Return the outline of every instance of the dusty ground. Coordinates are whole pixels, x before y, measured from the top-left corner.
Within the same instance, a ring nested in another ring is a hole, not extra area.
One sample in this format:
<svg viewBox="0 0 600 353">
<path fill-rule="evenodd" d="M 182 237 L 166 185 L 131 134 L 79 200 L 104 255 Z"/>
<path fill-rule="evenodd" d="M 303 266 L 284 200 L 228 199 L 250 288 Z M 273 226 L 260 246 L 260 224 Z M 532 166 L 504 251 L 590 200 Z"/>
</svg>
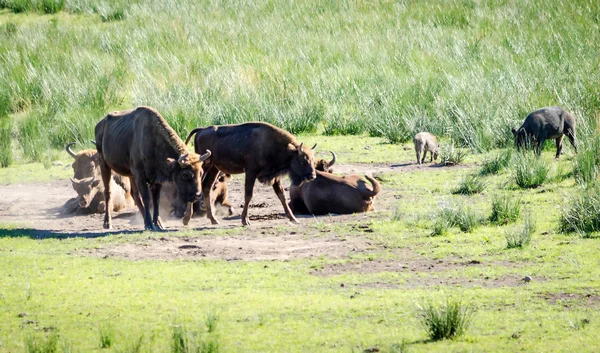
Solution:
<svg viewBox="0 0 600 353">
<path fill-rule="evenodd" d="M 318 217 L 298 216 L 300 222 L 297 231 L 285 234 L 276 231 L 276 227 L 289 223 L 283 213 L 283 209 L 271 187 L 256 183 L 250 210 L 251 226 L 238 236 L 194 238 L 190 239 L 170 236 L 168 231 L 160 240 L 152 239 L 139 243 L 129 243 L 98 250 L 92 255 L 103 256 L 115 256 L 133 259 L 167 259 L 200 257 L 243 260 L 278 260 L 325 255 L 331 258 L 346 256 L 352 252 L 363 251 L 370 246 L 362 240 L 338 239 L 335 234 L 312 236 L 315 222 L 371 221 L 378 213 Z M 103 214 L 79 215 L 62 215 L 61 210 L 62 205 L 75 194 L 68 180 L 57 180 L 53 182 L 4 185 L 0 187 L 0 223 L 9 224 L 18 228 L 34 229 L 34 236 L 44 237 L 60 235 L 90 237 L 101 236 L 107 232 L 102 227 Z M 212 226 L 206 217 L 194 217 L 186 228 L 180 220 L 172 218 L 165 212 L 161 213 L 164 225 L 171 231 L 183 229 L 221 229 L 241 227 L 240 214 L 243 203 L 243 175 L 237 175 L 229 184 L 229 199 L 235 207 L 233 217 L 219 217 L 221 224 Z M 337 165 L 335 172 L 339 174 L 392 173 L 396 172 L 433 171 L 439 167 L 432 165 L 399 164 L 393 165 L 355 164 L 351 165 Z M 143 219 L 135 207 L 113 214 L 114 232 L 138 231 L 143 228 Z M 397 195 L 385 189 L 376 200 L 376 209 L 381 210 L 389 209 L 395 202 Z"/>
</svg>

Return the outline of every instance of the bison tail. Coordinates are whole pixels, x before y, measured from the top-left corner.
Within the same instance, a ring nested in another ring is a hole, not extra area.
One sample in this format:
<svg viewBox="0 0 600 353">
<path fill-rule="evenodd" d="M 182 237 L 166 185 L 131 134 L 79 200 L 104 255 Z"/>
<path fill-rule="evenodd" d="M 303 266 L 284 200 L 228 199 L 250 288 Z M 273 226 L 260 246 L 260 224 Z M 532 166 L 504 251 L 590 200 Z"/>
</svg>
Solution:
<svg viewBox="0 0 600 353">
<path fill-rule="evenodd" d="M 202 128 L 195 128 L 197 129 L 193 129 L 188 135 L 185 141 L 186 146 L 190 140 L 194 134 L 195 135 L 198 132 L 204 129 Z"/>
<path fill-rule="evenodd" d="M 368 197 L 375 197 L 381 190 L 381 186 L 379 182 L 371 176 L 365 174 L 365 177 L 372 185 L 373 190 L 371 191 L 367 191 L 366 194 L 368 194 Z"/>
</svg>

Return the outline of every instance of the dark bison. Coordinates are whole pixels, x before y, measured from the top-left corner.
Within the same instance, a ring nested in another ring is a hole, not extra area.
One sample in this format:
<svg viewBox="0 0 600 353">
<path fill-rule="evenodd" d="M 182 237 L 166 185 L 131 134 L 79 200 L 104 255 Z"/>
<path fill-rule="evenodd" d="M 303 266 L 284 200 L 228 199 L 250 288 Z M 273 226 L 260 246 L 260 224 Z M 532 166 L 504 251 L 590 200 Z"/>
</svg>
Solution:
<svg viewBox="0 0 600 353">
<path fill-rule="evenodd" d="M 357 175 L 351 175 L 340 177 L 330 174 L 331 167 L 335 159 L 327 165 L 327 170 L 321 166 L 317 166 L 321 169 L 316 171 L 316 179 L 299 185 L 292 182 L 290 189 L 290 207 L 293 212 L 297 214 L 306 214 L 321 215 L 333 213 L 340 214 L 346 214 L 362 212 L 366 212 L 373 209 L 373 202 L 375 197 L 380 191 L 380 183 L 369 175 L 365 175 L 373 187 L 369 189 L 366 182 Z"/>
<path fill-rule="evenodd" d="M 198 128 L 191 131 L 187 138 L 186 143 L 195 135 L 194 144 L 196 152 L 207 149 L 212 150 L 212 157 L 205 165 L 205 179 L 202 186 L 204 200 L 211 200 L 211 188 L 220 170 L 227 174 L 238 174 L 245 173 L 245 200 L 241 218 L 243 225 L 249 225 L 248 214 L 248 207 L 253 195 L 253 190 L 256 179 L 265 184 L 272 184 L 274 190 L 281 203 L 288 218 L 293 222 L 298 222 L 289 208 L 287 204 L 281 183 L 281 177 L 288 174 L 293 182 L 299 185 L 303 182 L 314 179 L 315 175 L 312 150 L 296 142 L 295 137 L 289 133 L 268 123 L 254 122 L 235 125 L 212 126 L 205 128 Z M 213 214 L 211 202 L 205 202 L 207 209 L 207 216 L 213 224 L 219 224 Z"/>
<path fill-rule="evenodd" d="M 512 132 L 515 137 L 517 147 L 520 148 L 524 147 L 528 141 L 534 141 L 537 155 L 539 155 L 546 139 L 555 139 L 557 149 L 555 158 L 559 158 L 562 150 L 562 145 L 563 135 L 566 135 L 572 145 L 577 153 L 577 144 L 575 139 L 576 131 L 576 122 L 573 116 L 560 107 L 554 106 L 539 109 L 529 114 L 522 125 L 517 129 L 512 128 Z"/>
<path fill-rule="evenodd" d="M 202 164 L 211 154 L 209 150 L 201 156 L 195 153 L 190 153 L 175 132 L 157 111 L 148 107 L 139 107 L 135 109 L 110 113 L 95 126 L 95 133 L 97 150 L 99 154 L 102 179 L 105 186 L 105 198 L 107 206 L 104 221 L 104 228 L 110 229 L 112 225 L 111 216 L 111 194 L 110 179 L 112 171 L 130 178 L 133 198 L 144 218 L 145 229 L 154 230 L 163 229 L 159 216 L 160 191 L 163 182 L 171 181 L 175 183 L 178 195 L 182 202 L 195 202 L 199 198 L 201 181 L 203 173 Z M 153 203 L 153 217 L 149 214 L 151 202 Z"/>
</svg>

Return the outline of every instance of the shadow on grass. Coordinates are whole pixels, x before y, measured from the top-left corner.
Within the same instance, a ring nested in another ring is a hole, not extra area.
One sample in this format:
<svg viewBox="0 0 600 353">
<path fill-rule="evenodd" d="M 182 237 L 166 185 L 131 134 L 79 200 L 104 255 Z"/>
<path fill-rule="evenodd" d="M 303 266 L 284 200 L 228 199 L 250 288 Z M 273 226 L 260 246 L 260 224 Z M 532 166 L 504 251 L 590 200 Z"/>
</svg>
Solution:
<svg viewBox="0 0 600 353">
<path fill-rule="evenodd" d="M 117 230 L 97 232 L 66 232 L 53 230 L 49 230 L 25 228 L 15 228 L 13 229 L 0 229 L 0 238 L 19 237 L 28 237 L 32 239 L 59 239 L 82 238 L 97 238 L 120 234 L 139 234 L 144 232 L 144 230 Z M 168 233 L 175 232 L 178 230 L 166 230 L 156 233 Z"/>
</svg>

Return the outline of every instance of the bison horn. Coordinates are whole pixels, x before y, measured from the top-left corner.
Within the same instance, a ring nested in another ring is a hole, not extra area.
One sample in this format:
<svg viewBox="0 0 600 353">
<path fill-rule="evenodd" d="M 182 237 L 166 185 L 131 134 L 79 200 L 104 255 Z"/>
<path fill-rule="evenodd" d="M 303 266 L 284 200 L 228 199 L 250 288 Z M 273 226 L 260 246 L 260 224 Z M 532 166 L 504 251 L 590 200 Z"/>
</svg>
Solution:
<svg viewBox="0 0 600 353">
<path fill-rule="evenodd" d="M 212 154 L 210 150 L 207 149 L 206 151 L 208 151 L 200 157 L 200 161 L 202 162 L 209 158 L 211 155 Z"/>
<path fill-rule="evenodd" d="M 185 163 L 184 164 L 185 158 L 186 160 L 189 155 L 189 153 L 188 153 L 184 155 L 183 155 L 178 158 L 178 162 L 180 165 L 184 165 Z"/>
<path fill-rule="evenodd" d="M 336 154 L 334 152 L 330 151 L 330 152 L 332 155 L 332 160 L 328 163 L 328 167 L 330 167 L 334 165 L 336 161 Z"/>
<path fill-rule="evenodd" d="M 75 142 L 71 142 L 65 146 L 65 149 L 69 155 L 70 155 L 74 158 L 76 158 L 76 154 L 72 151 L 70 147 L 76 144 Z"/>
<path fill-rule="evenodd" d="M 97 145 L 95 140 L 94 140 L 90 140 L 90 142 L 94 144 L 96 147 Z"/>
<path fill-rule="evenodd" d="M 311 150 L 315 150 L 315 149 L 317 145 L 317 143 L 315 143 L 313 147 L 312 146 Z"/>
</svg>

